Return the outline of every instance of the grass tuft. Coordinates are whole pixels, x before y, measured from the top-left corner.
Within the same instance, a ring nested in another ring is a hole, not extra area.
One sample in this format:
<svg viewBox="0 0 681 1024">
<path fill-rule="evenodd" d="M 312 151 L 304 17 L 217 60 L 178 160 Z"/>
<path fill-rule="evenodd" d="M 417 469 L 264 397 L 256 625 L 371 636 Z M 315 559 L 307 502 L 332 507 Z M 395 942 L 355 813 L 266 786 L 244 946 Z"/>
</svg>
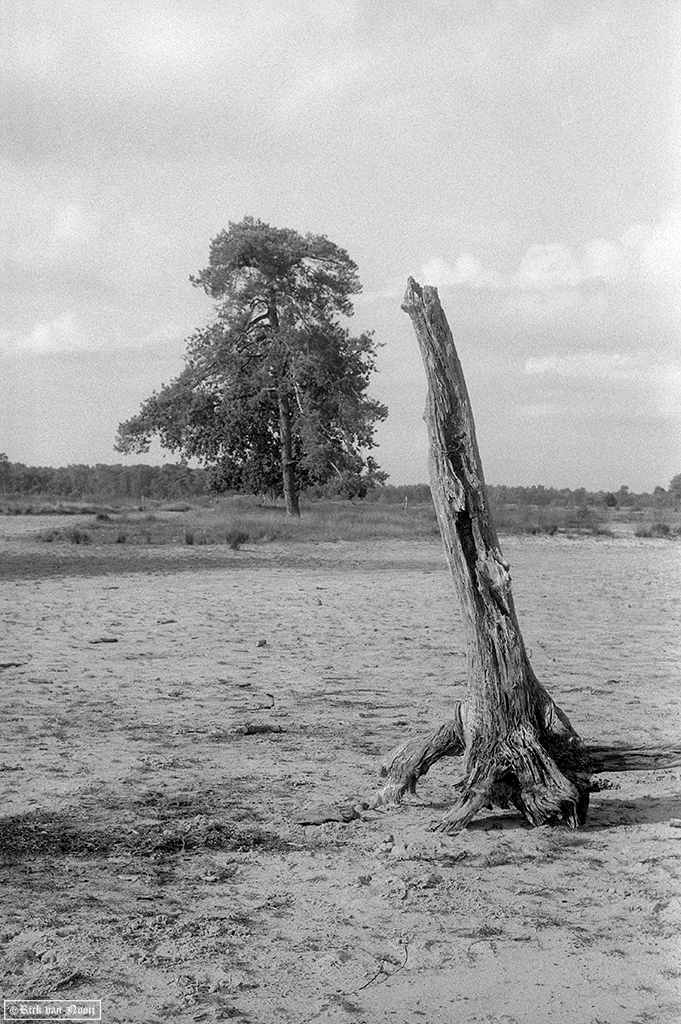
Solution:
<svg viewBox="0 0 681 1024">
<path fill-rule="evenodd" d="M 93 541 L 91 534 L 77 527 L 72 527 L 66 530 L 55 528 L 42 531 L 38 534 L 38 539 L 43 542 L 49 543 L 63 541 L 78 545 L 83 544 L 89 544 Z"/>
<path fill-rule="evenodd" d="M 243 531 L 237 530 L 229 530 L 227 533 L 225 538 L 231 550 L 237 550 L 249 540 L 249 535 Z"/>
<path fill-rule="evenodd" d="M 643 525 L 636 528 L 635 532 L 635 536 L 641 538 L 656 538 L 671 539 L 675 537 L 681 536 L 681 528 L 673 529 L 668 523 L 657 522 L 649 525 Z"/>
</svg>

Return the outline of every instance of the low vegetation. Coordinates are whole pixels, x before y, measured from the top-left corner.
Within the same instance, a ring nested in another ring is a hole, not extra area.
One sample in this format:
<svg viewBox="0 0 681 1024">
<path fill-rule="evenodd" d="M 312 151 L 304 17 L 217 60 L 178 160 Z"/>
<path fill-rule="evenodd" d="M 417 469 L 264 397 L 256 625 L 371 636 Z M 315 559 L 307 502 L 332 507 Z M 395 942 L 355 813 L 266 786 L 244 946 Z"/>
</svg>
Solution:
<svg viewBox="0 0 681 1024">
<path fill-rule="evenodd" d="M 319 500 L 303 503 L 301 519 L 288 518 L 282 505 L 243 496 L 199 499 L 194 505 L 169 506 L 159 502 L 149 503 L 143 508 L 137 506 L 105 507 L 57 504 L 27 506 L 23 514 L 79 515 L 78 525 L 53 525 L 37 532 L 38 539 L 46 543 L 67 543 L 75 545 L 151 545 L 199 546 L 220 545 L 236 550 L 248 545 L 276 542 L 291 543 L 366 541 L 377 539 L 413 540 L 435 538 L 440 534 L 431 502 L 386 503 Z M 673 540 L 681 537 L 681 514 L 668 511 L 665 522 L 650 518 L 644 513 L 626 513 L 612 509 L 544 507 L 494 504 L 495 521 L 500 535 L 615 537 L 623 535 Z M 16 505 L 12 514 L 21 514 Z"/>
<path fill-rule="evenodd" d="M 656 522 L 651 525 L 640 525 L 635 530 L 635 536 L 645 538 L 672 538 L 681 536 L 681 524 L 671 525 L 666 522 Z"/>
<path fill-rule="evenodd" d="M 89 544 L 92 539 L 91 535 L 87 532 L 76 527 L 72 527 L 67 529 L 51 528 L 40 532 L 38 536 L 41 541 L 49 543 L 61 541 L 67 541 L 74 544 Z"/>
<path fill-rule="evenodd" d="M 155 545 L 226 545 L 235 550 L 246 544 L 380 539 L 418 539 L 438 536 L 438 529 L 428 485 L 375 485 L 363 499 L 348 500 L 330 496 L 324 486 L 310 488 L 301 498 L 302 519 L 295 521 L 286 516 L 282 500 L 273 495 L 260 496 L 211 493 L 206 471 L 181 465 L 29 467 L 0 458 L 0 515 L 79 516 L 78 525 L 71 527 L 61 524 L 41 530 L 39 537 L 45 543 Z M 487 487 L 497 529 L 503 535 L 587 535 L 609 537 L 625 534 L 647 539 L 675 539 L 681 536 L 681 477 L 674 477 L 667 490 L 658 486 L 652 493 L 635 494 L 624 485 L 616 492 L 494 485 Z"/>
<path fill-rule="evenodd" d="M 262 544 L 272 542 L 334 542 L 346 540 L 358 541 L 385 538 L 408 540 L 438 536 L 437 523 L 432 505 L 413 506 L 408 509 L 342 502 L 320 502 L 304 507 L 300 520 L 286 517 L 283 507 L 258 504 L 256 500 L 235 497 L 222 499 L 174 513 L 160 507 L 148 512 L 132 509 L 94 514 L 84 527 L 49 527 L 37 535 L 44 542 L 92 543 L 99 545 L 117 544 L 176 545 L 192 546 L 225 545 L 236 551 L 246 544 Z"/>
</svg>

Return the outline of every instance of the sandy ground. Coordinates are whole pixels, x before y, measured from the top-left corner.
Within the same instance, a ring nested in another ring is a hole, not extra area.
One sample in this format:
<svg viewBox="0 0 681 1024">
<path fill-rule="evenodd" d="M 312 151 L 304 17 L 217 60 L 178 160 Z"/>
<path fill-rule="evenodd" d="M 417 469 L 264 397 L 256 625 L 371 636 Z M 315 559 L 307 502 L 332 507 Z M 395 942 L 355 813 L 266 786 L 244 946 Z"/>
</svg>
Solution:
<svg viewBox="0 0 681 1024">
<path fill-rule="evenodd" d="M 241 549 L 101 549 L 31 543 L 7 520 L 0 523 L 0 574 L 3 580 L 1 784 L 3 997 L 101 997 L 105 1022 L 238 1021 L 259 1024 L 438 1022 L 445 1024 L 677 1024 L 681 1019 L 681 831 L 680 770 L 611 775 L 618 788 L 594 795 L 585 829 L 528 828 L 518 816 L 489 815 L 455 838 L 428 831 L 449 805 L 457 761 L 441 762 L 421 784 L 419 799 L 394 810 L 308 826 L 296 822 L 327 806 L 329 815 L 375 790 L 381 756 L 400 740 L 448 718 L 449 703 L 464 695 L 465 664 L 459 613 L 438 543 L 373 542 Z M 587 741 L 678 742 L 681 703 L 680 546 L 667 541 L 553 538 L 503 539 L 513 572 L 515 602 L 535 670 Z M 252 724 L 280 726 L 281 732 L 245 734 L 234 730 Z"/>
</svg>

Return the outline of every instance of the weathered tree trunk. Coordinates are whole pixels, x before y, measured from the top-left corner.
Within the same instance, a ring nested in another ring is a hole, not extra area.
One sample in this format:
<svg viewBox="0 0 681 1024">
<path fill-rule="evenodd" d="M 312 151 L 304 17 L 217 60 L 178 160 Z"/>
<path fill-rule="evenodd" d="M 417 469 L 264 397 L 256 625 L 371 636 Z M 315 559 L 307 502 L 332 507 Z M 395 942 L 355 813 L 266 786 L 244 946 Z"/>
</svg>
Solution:
<svg viewBox="0 0 681 1024">
<path fill-rule="evenodd" d="M 514 805 L 535 825 L 561 820 L 576 828 L 586 818 L 591 780 L 590 759 L 571 723 L 536 679 L 529 661 L 513 605 L 509 567 L 502 555 L 488 504 L 469 397 L 453 339 L 435 288 L 421 287 L 410 278 L 402 308 L 411 316 L 425 366 L 428 385 L 426 416 L 429 437 L 431 488 L 446 555 L 461 603 L 467 638 L 468 684 L 466 707 L 455 707 L 455 718 L 424 740 L 408 743 L 393 754 L 381 800 L 395 803 L 439 757 L 463 752 L 463 777 L 457 785 L 457 801 L 437 828 L 448 833 L 464 829 L 481 807 Z"/>
<path fill-rule="evenodd" d="M 409 740 L 401 744 L 387 755 L 381 767 L 381 775 L 389 779 L 375 803 L 381 804 L 399 803 L 405 793 L 415 794 L 417 781 L 441 758 L 462 755 L 465 751 L 466 742 L 464 722 L 465 709 L 461 701 L 454 701 L 452 708 L 453 718 L 442 724 L 436 731 Z M 592 745 L 584 746 L 584 752 L 588 757 L 592 772 L 603 773 L 657 770 L 681 767 L 681 747 L 663 744 L 645 748 L 639 747 Z M 591 784 L 591 791 L 600 790 L 603 786 L 597 780 Z"/>
<path fill-rule="evenodd" d="M 289 396 L 283 384 L 278 390 L 278 399 L 280 434 L 282 472 L 283 488 L 287 515 L 300 517 L 298 496 L 295 479 L 295 463 L 293 453 L 290 403 Z"/>
</svg>

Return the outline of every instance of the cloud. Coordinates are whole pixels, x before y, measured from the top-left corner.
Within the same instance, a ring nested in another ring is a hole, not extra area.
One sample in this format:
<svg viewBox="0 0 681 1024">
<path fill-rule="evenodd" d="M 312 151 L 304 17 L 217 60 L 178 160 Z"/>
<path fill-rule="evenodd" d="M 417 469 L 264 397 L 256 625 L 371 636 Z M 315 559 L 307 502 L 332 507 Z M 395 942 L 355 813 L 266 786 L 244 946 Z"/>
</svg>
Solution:
<svg viewBox="0 0 681 1024">
<path fill-rule="evenodd" d="M 98 211 L 87 211 L 81 206 L 71 203 L 58 205 L 53 211 L 53 218 L 52 229 L 55 239 L 68 243 L 76 243 L 80 244 L 91 241 L 98 236 L 101 217 Z"/>
<path fill-rule="evenodd" d="M 9 164 L 4 161 L 0 166 L 3 183 L 2 210 L 0 217 L 0 258 L 33 272 L 40 267 L 60 267 L 67 261 L 72 265 L 82 262 L 82 269 L 90 269 L 92 261 L 91 250 L 98 243 L 105 225 L 103 212 L 92 204 L 76 203 L 58 193 L 58 185 L 50 186 L 44 180 L 38 185 Z"/>
<path fill-rule="evenodd" d="M 681 425 L 681 404 L 678 399 L 681 394 L 681 365 L 667 364 L 653 367 L 651 371 L 651 377 L 658 413 L 664 419 L 675 421 Z"/>
<path fill-rule="evenodd" d="M 180 323 L 171 319 L 158 323 L 158 314 L 151 318 L 144 318 L 146 322 L 137 324 L 137 330 L 126 331 L 125 326 L 114 310 L 107 308 L 90 311 L 82 308 L 77 315 L 70 309 L 50 318 L 25 318 L 31 325 L 27 328 L 16 327 L 0 331 L 0 349 L 11 355 L 46 354 L 99 351 L 106 348 L 111 351 L 147 349 L 176 345 L 187 334 L 186 328 Z"/>
<path fill-rule="evenodd" d="M 503 280 L 499 274 L 485 269 L 478 259 L 470 253 L 464 253 L 456 259 L 452 266 L 443 260 L 435 258 L 431 260 L 421 268 L 421 279 L 424 284 L 432 285 L 444 289 L 453 287 L 458 288 L 495 288 L 503 286 Z"/>
<path fill-rule="evenodd" d="M 584 255 L 581 266 L 581 271 L 586 280 L 600 279 L 607 281 L 616 280 L 626 272 L 626 259 L 622 246 L 617 243 L 597 238 L 587 243 L 584 248 Z"/>
<path fill-rule="evenodd" d="M 46 353 L 75 351 L 90 347 L 88 338 L 78 325 L 72 313 L 67 312 L 49 321 L 39 321 L 28 334 L 14 338 L 9 337 L 9 332 L 5 332 L 5 341 L 9 341 L 9 348 L 18 351 L 30 351 Z"/>
<path fill-rule="evenodd" d="M 132 155 L 185 161 L 199 153 L 224 159 L 225 149 L 262 161 L 264 149 L 276 140 L 278 149 L 301 144 L 290 138 L 290 127 L 305 122 L 307 113 L 331 109 L 367 66 L 366 43 L 356 29 L 355 4 L 283 4 L 274 0 L 203 0 L 202 4 L 110 1 L 93 15 L 91 2 L 70 0 L 65 10 L 38 0 L 35 18 L 22 17 L 21 0 L 4 0 L 17 11 L 8 21 L 10 40 L 1 74 L 0 107 L 9 112 L 5 151 L 20 161 L 59 158 L 106 161 Z"/>
<path fill-rule="evenodd" d="M 506 281 L 502 281 L 502 287 L 516 287 L 533 290 L 573 287 L 583 282 L 582 269 L 569 248 L 559 243 L 545 245 L 535 245 L 530 248 L 522 260 L 515 276 Z"/>
<path fill-rule="evenodd" d="M 521 415 L 531 419 L 540 419 L 550 416 L 558 411 L 555 405 L 546 402 L 542 403 L 527 403 L 519 406 L 518 410 Z"/>
<path fill-rule="evenodd" d="M 0 278 L 5 296 L 4 327 L 19 327 L 22 334 L 29 334 L 37 320 L 51 320 L 66 309 L 77 311 L 87 307 L 87 315 L 101 322 L 111 304 L 118 301 L 118 316 L 125 325 L 124 333 L 135 329 L 133 311 L 142 304 L 173 308 L 173 316 L 181 307 L 200 308 L 202 297 L 188 285 L 188 273 L 196 268 L 195 258 L 186 254 L 193 237 L 182 221 L 185 210 L 177 211 L 170 199 L 152 213 L 144 203 L 142 186 L 131 195 L 118 188 L 113 175 L 110 188 L 105 176 L 89 179 L 81 175 L 66 175 L 61 167 L 42 168 L 36 173 L 6 161 L 0 161 Z M 137 173 L 144 178 L 144 168 Z"/>
<path fill-rule="evenodd" d="M 640 358 L 627 354 L 612 352 L 587 351 L 562 355 L 553 355 L 538 357 L 531 357 L 525 361 L 525 373 L 529 375 L 549 375 L 566 378 L 629 378 L 637 374 L 640 364 Z"/>
<path fill-rule="evenodd" d="M 420 270 L 424 282 L 442 288 L 473 288 L 525 292 L 548 292 L 577 289 L 595 282 L 611 284 L 636 283 L 646 287 L 678 290 L 681 279 L 681 209 L 670 209 L 657 225 L 634 225 L 628 228 L 617 241 L 595 238 L 588 241 L 579 255 L 563 243 L 535 244 L 527 250 L 515 271 L 503 273 L 486 267 L 471 253 L 463 253 L 451 263 L 439 258 L 430 259 Z"/>
<path fill-rule="evenodd" d="M 622 237 L 623 252 L 626 260 L 636 268 L 640 277 L 648 284 L 659 285 L 678 290 L 681 280 L 681 208 L 671 208 L 657 226 L 637 225 L 630 228 Z"/>
<path fill-rule="evenodd" d="M 524 374 L 537 379 L 534 388 L 550 390 L 553 402 L 522 405 L 521 412 L 527 416 L 543 416 L 560 409 L 588 417 L 599 417 L 606 410 L 616 412 L 626 406 L 630 417 L 651 417 L 681 423 L 681 405 L 678 400 L 681 393 L 681 363 L 668 360 L 661 360 L 650 352 L 642 352 L 635 355 L 618 352 L 584 351 L 558 355 L 534 356 L 527 359 L 524 366 Z"/>
<path fill-rule="evenodd" d="M 303 70 L 282 83 L 278 96 L 277 109 L 285 124 L 294 121 L 313 107 L 324 107 L 333 99 L 342 94 L 354 83 L 358 81 L 367 61 L 360 57 L 342 53 L 338 58 L 323 60 Z"/>
</svg>

